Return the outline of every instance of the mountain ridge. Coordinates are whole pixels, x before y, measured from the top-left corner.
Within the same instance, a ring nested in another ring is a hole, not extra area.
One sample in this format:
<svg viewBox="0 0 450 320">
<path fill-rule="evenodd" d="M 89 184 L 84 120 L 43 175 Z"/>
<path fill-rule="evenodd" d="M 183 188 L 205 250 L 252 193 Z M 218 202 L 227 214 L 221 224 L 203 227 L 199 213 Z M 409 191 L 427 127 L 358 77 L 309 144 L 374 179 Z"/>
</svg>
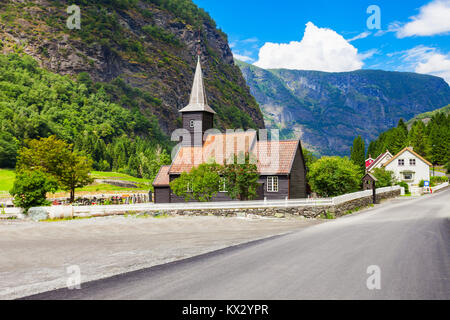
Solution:
<svg viewBox="0 0 450 320">
<path fill-rule="evenodd" d="M 241 61 L 235 61 L 243 73 L 251 92 L 259 103 L 264 116 L 267 128 L 279 128 L 283 137 L 300 136 L 305 145 L 316 153 L 324 155 L 348 155 L 352 141 L 357 135 L 361 135 L 367 144 L 380 133 L 396 125 L 400 117 L 408 120 L 421 113 L 433 110 L 450 103 L 450 88 L 444 80 L 438 77 L 408 72 L 404 72 L 376 70 L 360 70 L 348 72 L 332 73 L 319 71 L 277 69 L 262 69 Z"/>
</svg>

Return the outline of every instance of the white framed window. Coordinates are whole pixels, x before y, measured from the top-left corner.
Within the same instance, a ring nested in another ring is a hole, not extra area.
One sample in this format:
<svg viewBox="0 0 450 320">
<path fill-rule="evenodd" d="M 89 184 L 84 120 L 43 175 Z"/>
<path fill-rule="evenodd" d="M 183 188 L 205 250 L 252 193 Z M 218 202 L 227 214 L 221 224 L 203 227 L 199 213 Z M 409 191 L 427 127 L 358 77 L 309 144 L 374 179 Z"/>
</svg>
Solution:
<svg viewBox="0 0 450 320">
<path fill-rule="evenodd" d="M 405 162 L 405 160 L 403 159 L 398 159 L 398 165 L 400 166 L 404 166 Z"/>
<path fill-rule="evenodd" d="M 278 192 L 278 176 L 268 176 L 267 179 L 267 191 L 270 192 Z"/>
<path fill-rule="evenodd" d="M 185 191 L 189 192 L 193 192 L 192 185 L 190 182 L 188 183 L 187 184 L 187 190 Z"/>
<path fill-rule="evenodd" d="M 195 122 L 194 120 L 190 120 L 189 125 L 191 128 L 194 128 Z"/>
<path fill-rule="evenodd" d="M 409 159 L 409 162 L 410 166 L 415 166 L 416 164 L 416 159 Z"/>
<path fill-rule="evenodd" d="M 406 181 L 410 181 L 414 180 L 414 172 L 403 172 L 403 180 Z"/>
<path fill-rule="evenodd" d="M 226 183 L 226 182 L 225 178 L 221 178 L 219 182 L 219 192 L 227 192 Z"/>
</svg>

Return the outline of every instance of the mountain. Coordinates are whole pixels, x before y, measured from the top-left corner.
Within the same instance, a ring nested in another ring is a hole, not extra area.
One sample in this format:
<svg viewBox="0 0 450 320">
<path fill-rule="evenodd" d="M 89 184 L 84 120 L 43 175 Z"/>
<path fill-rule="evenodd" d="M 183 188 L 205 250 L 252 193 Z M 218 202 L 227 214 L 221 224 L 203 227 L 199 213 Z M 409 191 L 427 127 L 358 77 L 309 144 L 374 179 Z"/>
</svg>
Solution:
<svg viewBox="0 0 450 320">
<path fill-rule="evenodd" d="M 348 155 L 353 139 L 360 134 L 367 144 L 382 132 L 397 125 L 400 118 L 408 120 L 421 113 L 437 109 L 450 103 L 450 88 L 443 79 L 432 76 L 412 73 L 392 72 L 377 70 L 362 70 L 338 73 L 279 69 L 266 70 L 237 60 L 236 64 L 240 67 L 252 93 L 260 105 L 268 128 L 279 128 L 283 137 L 301 136 L 305 146 L 322 155 Z"/>
<path fill-rule="evenodd" d="M 37 60 L 40 66 L 50 71 L 102 85 L 114 102 L 127 109 L 136 110 L 150 120 L 155 119 L 164 133 L 168 135 L 180 125 L 181 118 L 177 111 L 188 103 L 198 51 L 201 56 L 209 103 L 217 113 L 216 125 L 220 128 L 231 127 L 264 127 L 264 121 L 258 105 L 251 95 L 239 68 L 235 66 L 226 36 L 216 25 L 209 15 L 189 0 L 62 0 L 2 0 L 0 4 L 0 52 L 5 53 L 25 53 Z M 69 29 L 65 23 L 71 15 L 67 13 L 68 5 L 79 4 L 81 15 L 81 29 Z"/>
</svg>

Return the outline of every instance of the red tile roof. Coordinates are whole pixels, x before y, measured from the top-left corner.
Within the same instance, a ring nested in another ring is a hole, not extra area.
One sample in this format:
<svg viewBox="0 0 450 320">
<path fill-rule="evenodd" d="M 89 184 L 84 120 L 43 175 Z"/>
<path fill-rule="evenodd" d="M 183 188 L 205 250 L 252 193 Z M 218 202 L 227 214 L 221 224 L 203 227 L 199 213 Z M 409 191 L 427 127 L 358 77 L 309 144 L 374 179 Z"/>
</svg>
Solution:
<svg viewBox="0 0 450 320">
<path fill-rule="evenodd" d="M 232 156 L 241 152 L 248 152 L 253 149 L 256 142 L 256 131 L 250 131 L 246 132 L 237 132 L 225 134 L 212 134 L 208 135 L 202 147 L 181 147 L 174 159 L 171 167 L 168 173 L 177 174 L 190 171 L 192 167 L 199 165 L 199 164 L 214 160 L 217 164 L 222 164 L 227 160 L 229 160 Z"/>
<path fill-rule="evenodd" d="M 256 132 L 233 132 L 235 133 L 209 135 L 204 143 L 203 147 L 181 147 L 176 156 L 169 170 L 169 174 L 178 174 L 189 171 L 195 166 L 213 160 L 217 163 L 222 164 L 233 156 L 243 152 L 249 152 L 256 155 L 258 170 L 261 174 L 289 174 L 291 170 L 292 165 L 299 142 L 298 140 L 274 141 L 257 141 L 256 136 Z"/>
<path fill-rule="evenodd" d="M 257 148 L 258 170 L 260 174 L 288 174 L 290 173 L 297 149 L 299 144 L 299 140 L 287 140 L 285 141 L 259 141 L 257 144 Z"/>
<path fill-rule="evenodd" d="M 165 165 L 167 166 L 161 166 L 161 167 L 153 182 L 153 186 L 157 186 L 161 187 L 165 186 L 169 186 L 169 173 L 170 165 Z"/>
</svg>

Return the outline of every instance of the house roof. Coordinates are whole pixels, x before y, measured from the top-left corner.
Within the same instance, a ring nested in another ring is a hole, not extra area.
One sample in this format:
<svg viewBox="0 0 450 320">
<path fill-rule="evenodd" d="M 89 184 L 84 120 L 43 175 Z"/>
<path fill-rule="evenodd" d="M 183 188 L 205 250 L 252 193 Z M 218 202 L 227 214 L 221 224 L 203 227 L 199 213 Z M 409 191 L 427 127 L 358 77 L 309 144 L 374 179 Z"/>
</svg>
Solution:
<svg viewBox="0 0 450 320">
<path fill-rule="evenodd" d="M 388 150 L 386 150 L 386 152 L 380 154 L 366 169 L 368 171 L 369 171 L 376 165 L 380 162 L 382 158 L 383 158 L 387 155 L 388 155 L 392 156 Z"/>
<path fill-rule="evenodd" d="M 411 148 L 410 147 L 406 147 L 403 149 L 388 161 L 383 165 L 385 167 L 392 162 L 402 154 L 407 151 L 411 152 L 414 155 L 427 164 L 427 165 L 432 166 L 432 164 L 424 158 L 417 153 Z"/>
<path fill-rule="evenodd" d="M 153 186 L 161 187 L 168 186 L 169 186 L 169 171 L 170 165 L 165 165 L 167 166 L 161 166 L 160 169 L 153 182 Z"/>
<path fill-rule="evenodd" d="M 231 159 L 233 155 L 237 155 L 242 152 L 246 153 L 248 152 L 256 156 L 258 171 L 261 175 L 274 174 L 289 174 L 291 170 L 297 149 L 299 148 L 300 140 L 270 141 L 257 141 L 255 131 L 248 131 L 223 134 L 216 134 L 208 135 L 203 145 L 198 147 L 182 146 L 177 153 L 169 170 L 168 174 L 179 174 L 190 171 L 195 166 L 213 160 L 218 164 L 222 164 Z"/>
<path fill-rule="evenodd" d="M 375 176 L 370 173 L 367 173 L 363 178 L 363 179 L 367 176 L 369 176 L 372 180 L 376 182 L 377 181 L 379 180 L 375 177 Z"/>
<path fill-rule="evenodd" d="M 257 164 L 259 174 L 289 174 L 291 171 L 296 152 L 299 145 L 299 140 L 286 140 L 284 141 L 259 141 L 257 144 L 257 157 L 258 162 Z"/>
<path fill-rule="evenodd" d="M 201 111 L 208 112 L 213 114 L 217 113 L 207 104 L 207 99 L 206 92 L 204 86 L 202 71 L 200 61 L 200 56 L 198 59 L 195 73 L 191 92 L 189 104 L 178 112 L 190 112 Z"/>
</svg>

